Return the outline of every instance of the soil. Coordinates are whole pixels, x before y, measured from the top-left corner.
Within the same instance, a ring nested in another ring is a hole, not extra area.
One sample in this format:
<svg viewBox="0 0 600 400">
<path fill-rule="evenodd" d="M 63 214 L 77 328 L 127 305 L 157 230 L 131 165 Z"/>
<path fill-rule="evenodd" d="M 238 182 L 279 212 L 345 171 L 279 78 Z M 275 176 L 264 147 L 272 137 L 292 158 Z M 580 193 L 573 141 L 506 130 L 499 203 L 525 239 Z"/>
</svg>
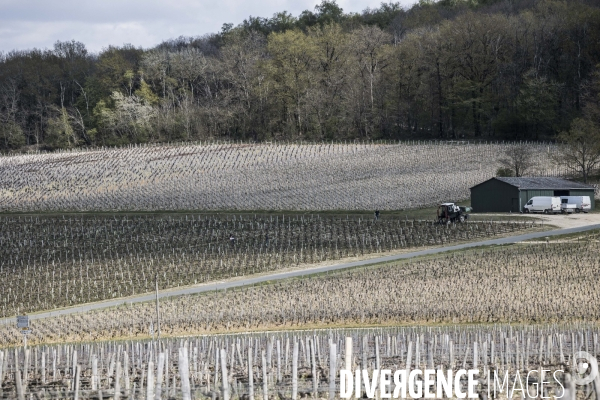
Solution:
<svg viewBox="0 0 600 400">
<path fill-rule="evenodd" d="M 553 215 L 539 214 L 522 214 L 523 218 L 530 218 L 535 219 L 537 223 L 543 222 L 544 225 L 552 225 L 558 228 L 572 228 L 590 225 L 600 224 L 600 213 L 573 213 L 571 214 L 557 214 Z M 508 214 L 484 214 L 487 216 L 505 216 Z"/>
</svg>

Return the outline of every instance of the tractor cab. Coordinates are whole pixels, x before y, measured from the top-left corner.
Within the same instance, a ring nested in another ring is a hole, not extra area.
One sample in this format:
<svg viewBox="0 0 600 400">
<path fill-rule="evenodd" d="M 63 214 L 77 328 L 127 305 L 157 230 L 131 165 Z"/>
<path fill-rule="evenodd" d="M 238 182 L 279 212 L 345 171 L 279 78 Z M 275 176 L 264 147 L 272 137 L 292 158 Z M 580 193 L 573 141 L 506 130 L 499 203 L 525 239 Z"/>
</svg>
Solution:
<svg viewBox="0 0 600 400">
<path fill-rule="evenodd" d="M 454 203 L 443 203 L 438 207 L 444 209 L 444 212 L 449 213 L 455 213 L 460 211 L 460 207 L 458 206 Z M 438 214 L 439 216 L 439 211 Z"/>
<path fill-rule="evenodd" d="M 448 224 L 452 222 L 463 222 L 468 219 L 468 214 L 472 209 L 469 207 L 460 207 L 454 203 L 443 203 L 438 206 L 437 214 L 438 222 L 442 224 Z"/>
</svg>

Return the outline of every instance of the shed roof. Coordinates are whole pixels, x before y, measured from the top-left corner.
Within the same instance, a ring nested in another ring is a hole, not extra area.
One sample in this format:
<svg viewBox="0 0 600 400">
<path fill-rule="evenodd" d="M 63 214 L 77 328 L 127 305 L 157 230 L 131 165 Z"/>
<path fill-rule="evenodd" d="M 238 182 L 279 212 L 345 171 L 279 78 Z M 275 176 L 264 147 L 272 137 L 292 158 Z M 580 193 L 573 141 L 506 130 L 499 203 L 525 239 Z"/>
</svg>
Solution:
<svg viewBox="0 0 600 400">
<path fill-rule="evenodd" d="M 548 177 L 496 177 L 489 180 L 495 179 L 521 189 L 542 189 L 559 190 L 582 189 L 587 189 L 594 190 L 593 186 L 588 185 L 581 183 L 560 178 Z M 473 187 L 480 186 L 485 181 Z"/>
</svg>

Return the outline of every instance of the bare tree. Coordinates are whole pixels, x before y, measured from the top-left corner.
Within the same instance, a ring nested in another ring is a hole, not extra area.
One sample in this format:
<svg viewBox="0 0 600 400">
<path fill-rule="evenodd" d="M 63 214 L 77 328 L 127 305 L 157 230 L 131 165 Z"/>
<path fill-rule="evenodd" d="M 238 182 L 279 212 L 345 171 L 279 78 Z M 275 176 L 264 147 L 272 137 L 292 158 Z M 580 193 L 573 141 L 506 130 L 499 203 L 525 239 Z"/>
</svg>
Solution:
<svg viewBox="0 0 600 400">
<path fill-rule="evenodd" d="M 354 49 L 356 66 L 356 70 L 359 74 L 358 85 L 354 88 L 355 108 L 355 118 L 360 124 L 366 136 L 371 135 L 375 131 L 374 120 L 377 113 L 375 104 L 377 84 L 380 78 L 382 70 L 384 70 L 391 58 L 392 53 L 391 48 L 392 39 L 390 34 L 375 26 L 360 27 L 352 33 L 350 37 L 350 41 Z"/>
<path fill-rule="evenodd" d="M 577 118 L 572 122 L 571 128 L 568 132 L 564 132 L 559 135 L 559 139 L 565 143 L 555 157 L 555 161 L 563 165 L 569 170 L 577 174 L 587 183 L 589 178 L 600 166 L 600 128 L 590 120 Z"/>
<path fill-rule="evenodd" d="M 533 155 L 531 147 L 522 145 L 516 145 L 508 148 L 504 153 L 504 157 L 499 160 L 503 168 L 507 169 L 513 172 L 515 177 L 520 177 L 526 175 L 534 165 L 532 158 Z"/>
</svg>

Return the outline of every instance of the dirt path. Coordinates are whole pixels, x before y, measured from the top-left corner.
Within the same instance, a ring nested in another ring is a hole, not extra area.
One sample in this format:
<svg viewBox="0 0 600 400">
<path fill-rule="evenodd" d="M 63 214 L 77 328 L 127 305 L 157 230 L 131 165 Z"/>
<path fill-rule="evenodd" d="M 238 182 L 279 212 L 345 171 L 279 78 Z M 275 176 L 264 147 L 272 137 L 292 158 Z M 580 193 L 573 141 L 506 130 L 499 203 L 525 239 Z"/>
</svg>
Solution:
<svg viewBox="0 0 600 400">
<path fill-rule="evenodd" d="M 543 221 L 544 224 L 552 225 L 562 229 L 570 228 L 574 228 L 592 225 L 600 224 L 600 213 L 575 213 L 571 214 L 558 214 L 554 215 L 536 214 L 519 214 L 525 218 L 530 218 L 535 219 L 538 221 Z M 491 216 L 501 216 L 505 217 L 509 214 L 501 214 L 481 214 L 479 215 Z"/>
<path fill-rule="evenodd" d="M 354 261 L 345 260 L 326 265 L 303 269 L 294 269 L 286 271 L 277 271 L 260 275 L 246 276 L 233 279 L 201 284 L 192 286 L 175 288 L 159 292 L 158 297 L 162 298 L 200 293 L 271 282 L 279 280 L 305 276 L 350 268 L 423 256 L 430 255 L 482 246 L 511 244 L 533 239 L 539 239 L 552 236 L 576 233 L 594 229 L 600 229 L 600 224 L 591 226 L 524 233 L 520 232 L 513 236 L 499 237 L 472 242 L 422 249 L 412 249 L 408 252 L 384 256 L 378 254 L 373 258 Z M 153 301 L 156 294 L 148 293 L 125 298 L 113 299 L 95 303 L 83 304 L 67 308 L 29 314 L 31 320 L 78 313 L 136 303 Z M 0 319 L 0 324 L 14 323 L 14 317 L 10 318 Z"/>
</svg>

